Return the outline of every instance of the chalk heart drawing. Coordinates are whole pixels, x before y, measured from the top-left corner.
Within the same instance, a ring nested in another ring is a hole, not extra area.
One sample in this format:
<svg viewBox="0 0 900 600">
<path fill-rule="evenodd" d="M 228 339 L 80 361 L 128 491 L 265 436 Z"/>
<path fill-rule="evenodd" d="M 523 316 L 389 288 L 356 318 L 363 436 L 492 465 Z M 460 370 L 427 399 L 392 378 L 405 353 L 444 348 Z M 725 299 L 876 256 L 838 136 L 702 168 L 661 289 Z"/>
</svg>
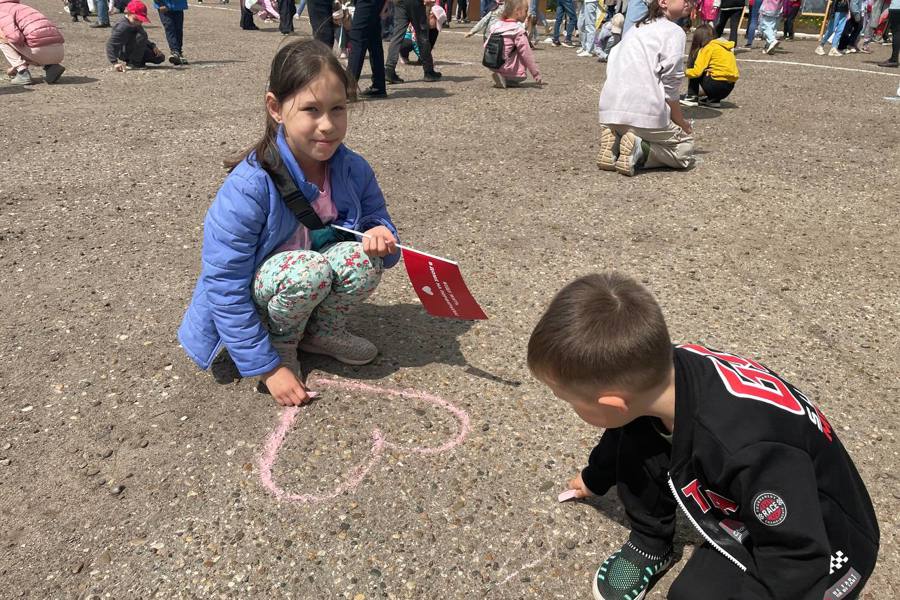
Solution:
<svg viewBox="0 0 900 600">
<path fill-rule="evenodd" d="M 430 296 L 434 296 L 434 293 L 430 286 L 424 286 L 421 288 L 423 292 Z"/>
<path fill-rule="evenodd" d="M 273 475 L 273 467 L 277 459 L 278 452 L 293 425 L 302 407 L 289 407 L 282 412 L 277 425 L 266 439 L 258 461 L 262 486 L 280 500 L 298 503 L 319 503 L 334 499 L 344 493 L 355 490 L 370 472 L 383 458 L 386 450 L 422 455 L 434 455 L 448 452 L 461 444 L 470 431 L 470 417 L 465 411 L 436 396 L 419 391 L 388 388 L 343 380 L 319 378 L 310 382 L 310 389 L 330 388 L 423 401 L 451 413 L 458 423 L 456 434 L 439 446 L 403 446 L 388 440 L 380 429 L 374 428 L 371 433 L 372 445 L 367 459 L 349 470 L 337 487 L 330 491 L 319 494 L 293 493 L 284 490 L 277 484 Z"/>
</svg>

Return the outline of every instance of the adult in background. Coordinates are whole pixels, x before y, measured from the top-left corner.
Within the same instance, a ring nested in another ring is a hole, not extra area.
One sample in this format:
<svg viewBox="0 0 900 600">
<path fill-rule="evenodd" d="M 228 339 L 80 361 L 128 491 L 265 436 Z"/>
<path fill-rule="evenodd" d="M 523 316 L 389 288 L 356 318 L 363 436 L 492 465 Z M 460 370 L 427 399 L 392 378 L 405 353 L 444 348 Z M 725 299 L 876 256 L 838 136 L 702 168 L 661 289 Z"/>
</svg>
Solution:
<svg viewBox="0 0 900 600">
<path fill-rule="evenodd" d="M 370 86 L 361 92 L 364 97 L 381 98 L 387 96 L 386 89 L 384 55 L 381 37 L 381 2 L 377 0 L 357 0 L 354 16 L 349 34 L 350 48 L 347 70 L 354 78 L 358 82 L 361 75 L 363 63 L 368 52 L 370 68 L 372 72 L 372 82 Z"/>
<path fill-rule="evenodd" d="M 756 36 L 759 19 L 759 14 L 762 3 L 762 0 L 750 0 L 750 11 L 747 29 L 746 32 L 746 42 L 744 46 L 746 48 L 752 48 L 753 42 Z"/>
<path fill-rule="evenodd" d="M 295 0 L 278 0 L 279 20 L 279 31 L 284 35 L 289 35 L 294 32 L 294 26 L 293 19 L 296 12 L 296 5 Z M 329 4 L 329 21 L 330 19 L 330 1 Z M 332 45 L 333 43 L 333 35 L 332 37 Z"/>
<path fill-rule="evenodd" d="M 787 0 L 785 4 L 784 25 L 784 40 L 794 40 L 795 36 L 794 23 L 796 18 L 800 13 L 802 4 L 802 0 Z"/>
<path fill-rule="evenodd" d="M 405 82 L 396 74 L 396 66 L 399 59 L 400 50 L 408 25 L 412 25 L 420 51 L 420 58 L 424 73 L 424 81 L 433 82 L 440 80 L 443 75 L 434 69 L 433 57 L 428 32 L 429 28 L 426 13 L 426 7 L 422 0 L 394 0 L 394 17 L 393 30 L 385 67 L 385 75 L 387 83 L 398 84 Z"/>
<path fill-rule="evenodd" d="M 320 41 L 330 48 L 333 48 L 335 39 L 332 15 L 334 11 L 334 4 L 332 0 L 308 0 L 307 7 L 312 31 L 314 38 Z"/>
<path fill-rule="evenodd" d="M 627 6 L 625 14 L 625 22 L 623 28 L 623 35 L 633 26 L 644 19 L 648 13 L 648 4 L 643 0 L 627 0 Z"/>
<path fill-rule="evenodd" d="M 900 0 L 892 0 L 888 10 L 889 27 L 891 31 L 892 53 L 888 60 L 878 63 L 878 66 L 882 67 L 897 68 L 900 57 Z"/>
<path fill-rule="evenodd" d="M 557 0 L 557 4 L 555 20 L 552 39 L 552 44 L 555 46 L 575 47 L 572 39 L 578 20 L 575 7 L 574 0 Z M 560 33 L 564 15 L 568 20 L 565 31 L 566 35 L 563 41 L 560 40 Z"/>
<path fill-rule="evenodd" d="M 96 0 L 95 5 L 97 19 L 95 23 L 90 26 L 92 28 L 110 28 L 109 13 L 109 6 L 107 0 Z"/>
<path fill-rule="evenodd" d="M 722 0 L 715 25 L 715 31 L 716 37 L 723 37 L 725 26 L 728 24 L 730 31 L 728 39 L 736 45 L 738 37 L 738 26 L 745 4 L 745 0 Z"/>
<path fill-rule="evenodd" d="M 884 8 L 885 0 L 872 0 L 870 13 L 865 25 L 863 35 L 863 43 L 861 51 L 865 53 L 871 53 L 869 46 L 874 36 L 874 31 L 877 26 Z"/>
<path fill-rule="evenodd" d="M 497 6 L 496 0 L 480 0 L 480 17 L 483 18 L 487 14 L 493 11 Z"/>
</svg>

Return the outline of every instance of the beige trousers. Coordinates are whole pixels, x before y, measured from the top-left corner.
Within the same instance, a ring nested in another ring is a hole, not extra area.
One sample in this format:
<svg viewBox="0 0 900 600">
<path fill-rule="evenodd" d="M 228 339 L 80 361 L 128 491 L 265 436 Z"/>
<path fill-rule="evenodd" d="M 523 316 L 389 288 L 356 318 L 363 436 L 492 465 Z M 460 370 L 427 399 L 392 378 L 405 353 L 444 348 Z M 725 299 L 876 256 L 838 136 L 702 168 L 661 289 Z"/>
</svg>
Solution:
<svg viewBox="0 0 900 600">
<path fill-rule="evenodd" d="M 667 127 L 659 129 L 651 129 L 635 127 L 624 125 L 608 125 L 618 137 L 630 131 L 649 145 L 650 150 L 645 163 L 640 167 L 646 169 L 662 167 L 669 167 L 677 169 L 682 169 L 692 166 L 694 160 L 693 155 L 693 137 L 687 134 L 677 125 L 670 121 Z"/>
<path fill-rule="evenodd" d="M 64 45 L 60 43 L 51 45 L 34 48 L 26 46 L 15 46 L 5 42 L 0 42 L 0 49 L 13 69 L 18 69 L 23 66 L 27 68 L 30 66 L 43 66 L 61 63 L 64 57 Z"/>
</svg>

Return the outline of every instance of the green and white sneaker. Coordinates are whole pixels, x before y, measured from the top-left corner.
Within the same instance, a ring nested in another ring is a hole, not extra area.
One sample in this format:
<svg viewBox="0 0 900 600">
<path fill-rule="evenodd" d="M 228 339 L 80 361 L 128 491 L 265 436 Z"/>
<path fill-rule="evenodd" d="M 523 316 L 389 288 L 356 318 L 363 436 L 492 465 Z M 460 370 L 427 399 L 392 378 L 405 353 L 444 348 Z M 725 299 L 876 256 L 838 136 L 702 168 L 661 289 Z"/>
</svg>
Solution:
<svg viewBox="0 0 900 600">
<path fill-rule="evenodd" d="M 596 600 L 642 600 L 648 589 L 673 565 L 673 555 L 671 549 L 663 555 L 653 555 L 639 549 L 628 540 L 618 551 L 613 554 L 598 568 L 593 581 L 593 595 Z"/>
</svg>

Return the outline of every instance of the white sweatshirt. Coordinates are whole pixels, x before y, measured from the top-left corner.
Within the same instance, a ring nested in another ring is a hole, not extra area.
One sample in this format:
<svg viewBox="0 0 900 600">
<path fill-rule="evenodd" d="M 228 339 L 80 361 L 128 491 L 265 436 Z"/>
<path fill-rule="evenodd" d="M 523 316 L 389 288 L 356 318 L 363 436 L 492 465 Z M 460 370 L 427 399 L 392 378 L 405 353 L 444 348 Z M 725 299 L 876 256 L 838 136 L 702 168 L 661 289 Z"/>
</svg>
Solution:
<svg viewBox="0 0 900 600">
<path fill-rule="evenodd" d="M 629 29 L 610 53 L 605 84 L 602 89 L 599 102 L 599 119 L 601 123 L 612 125 L 626 125 L 643 128 L 666 128 L 670 121 L 670 110 L 665 100 L 677 101 L 684 77 L 683 60 L 686 38 L 683 28 L 664 17 L 649 23 L 642 23 Z"/>
</svg>

